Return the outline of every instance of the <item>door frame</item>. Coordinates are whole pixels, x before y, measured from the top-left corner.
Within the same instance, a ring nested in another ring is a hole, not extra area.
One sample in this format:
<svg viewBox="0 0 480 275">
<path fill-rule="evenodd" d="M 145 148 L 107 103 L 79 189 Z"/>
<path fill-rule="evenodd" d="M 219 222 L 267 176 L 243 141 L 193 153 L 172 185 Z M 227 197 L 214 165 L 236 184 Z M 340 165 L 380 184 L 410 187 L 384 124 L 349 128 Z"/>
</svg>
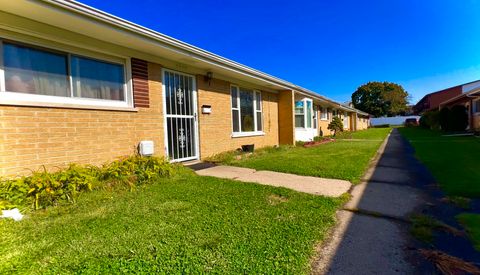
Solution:
<svg viewBox="0 0 480 275">
<path fill-rule="evenodd" d="M 200 160 L 199 139 L 198 121 L 197 92 L 196 77 L 193 75 L 169 69 L 165 68 L 161 68 L 162 94 L 163 123 L 164 133 L 164 143 L 165 155 L 169 160 L 171 162 L 180 162 L 192 160 Z M 171 160 L 169 156 L 169 148 L 167 122 L 166 97 L 165 77 L 165 72 L 169 72 L 189 77 L 192 77 L 193 81 L 192 82 L 193 109 L 194 125 L 194 132 L 195 152 L 195 156 L 191 157 L 183 158 L 179 159 Z"/>
</svg>

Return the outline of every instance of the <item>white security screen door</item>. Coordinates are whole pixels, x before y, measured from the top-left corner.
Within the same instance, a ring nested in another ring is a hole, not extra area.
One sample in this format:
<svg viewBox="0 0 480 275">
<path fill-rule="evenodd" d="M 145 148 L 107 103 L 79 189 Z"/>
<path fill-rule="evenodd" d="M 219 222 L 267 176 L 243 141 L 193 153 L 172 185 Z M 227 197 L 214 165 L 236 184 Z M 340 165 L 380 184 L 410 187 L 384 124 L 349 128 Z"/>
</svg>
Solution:
<svg viewBox="0 0 480 275">
<path fill-rule="evenodd" d="M 165 127 L 165 138 L 167 155 L 171 161 L 182 161 L 198 159 L 197 119 L 196 100 L 196 93 L 195 80 L 192 76 L 176 72 L 164 70 L 163 75 L 164 101 Z"/>
</svg>

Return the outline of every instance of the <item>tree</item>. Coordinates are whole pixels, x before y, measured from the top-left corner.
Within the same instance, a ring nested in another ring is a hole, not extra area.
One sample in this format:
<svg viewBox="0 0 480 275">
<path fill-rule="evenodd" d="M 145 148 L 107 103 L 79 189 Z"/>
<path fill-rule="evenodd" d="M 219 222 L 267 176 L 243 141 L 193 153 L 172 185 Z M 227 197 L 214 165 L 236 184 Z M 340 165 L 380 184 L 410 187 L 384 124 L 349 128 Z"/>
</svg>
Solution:
<svg viewBox="0 0 480 275">
<path fill-rule="evenodd" d="M 340 131 L 340 132 L 343 131 L 343 123 L 341 119 L 339 117 L 335 116 L 329 124 L 327 128 L 328 129 L 334 132 L 334 137 L 336 134 L 336 133 Z"/>
<path fill-rule="evenodd" d="M 409 94 L 405 91 L 401 85 L 389 82 L 369 82 L 357 88 L 357 89 L 352 95 L 352 102 L 355 108 L 368 113 L 376 117 L 386 116 L 393 116 L 401 114 L 408 110 L 408 102 Z"/>
</svg>

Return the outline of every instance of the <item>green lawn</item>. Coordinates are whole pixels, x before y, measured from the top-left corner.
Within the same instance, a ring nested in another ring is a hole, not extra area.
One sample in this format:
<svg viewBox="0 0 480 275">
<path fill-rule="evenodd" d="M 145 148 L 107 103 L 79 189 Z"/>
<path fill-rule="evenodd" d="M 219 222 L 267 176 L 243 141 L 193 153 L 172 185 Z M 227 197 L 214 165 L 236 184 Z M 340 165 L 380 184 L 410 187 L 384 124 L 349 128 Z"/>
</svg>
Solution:
<svg viewBox="0 0 480 275">
<path fill-rule="evenodd" d="M 391 129 L 392 128 L 368 128 L 370 129 L 357 131 L 352 132 L 348 132 L 348 134 L 347 138 L 358 139 L 380 140 L 381 140 L 385 139 L 388 134 L 390 133 Z M 341 136 L 340 138 L 345 138 L 345 136 Z"/>
<path fill-rule="evenodd" d="M 454 201 L 458 201 L 459 197 L 480 198 L 480 186 L 479 182 L 480 176 L 480 139 L 473 137 L 444 137 L 440 132 L 417 128 L 399 128 L 400 133 L 407 138 L 414 148 L 417 156 L 422 163 L 424 163 L 434 176 L 440 185 L 441 189 Z M 480 251 L 480 214 L 464 213 L 457 216 L 458 220 L 466 229 L 476 249 Z"/>
<path fill-rule="evenodd" d="M 23 274 L 106 273 L 203 273 L 207 272 L 228 274 L 237 273 L 281 273 L 300 274 L 309 272 L 309 263 L 315 244 L 325 238 L 325 234 L 334 223 L 334 215 L 342 200 L 309 195 L 284 189 L 193 175 L 191 172 L 182 172 L 173 179 L 164 179 L 156 183 L 138 187 L 134 190 L 96 191 L 82 194 L 76 204 L 51 207 L 46 210 L 33 212 L 20 222 L 0 219 L 0 274 L 19 273 Z M 356 144 L 344 142 L 338 145 L 348 147 Z"/>
<path fill-rule="evenodd" d="M 257 150 L 252 156 L 244 155 L 242 159 L 237 159 L 237 153 L 227 153 L 219 155 L 210 160 L 228 165 L 252 168 L 258 170 L 266 170 L 296 174 L 301 175 L 348 180 L 353 183 L 359 183 L 361 178 L 368 167 L 370 161 L 377 151 L 383 140 L 390 131 L 388 127 L 387 129 L 371 129 L 357 132 L 355 138 L 364 138 L 364 141 L 350 141 L 340 140 L 314 147 L 306 148 L 299 146 L 295 147 L 285 146 L 281 146 L 278 148 L 268 148 Z"/>
<path fill-rule="evenodd" d="M 479 182 L 480 176 L 480 139 L 473 137 L 443 137 L 441 133 L 416 127 L 417 128 L 399 128 L 400 133 L 406 137 L 415 149 L 416 155 L 427 167 L 432 173 L 444 191 L 450 196 L 460 196 L 474 198 L 480 198 L 480 186 Z"/>
<path fill-rule="evenodd" d="M 467 213 L 463 213 L 457 216 L 457 220 L 465 227 L 469 236 L 475 247 L 475 249 L 480 251 L 480 216 L 479 214 Z"/>
</svg>

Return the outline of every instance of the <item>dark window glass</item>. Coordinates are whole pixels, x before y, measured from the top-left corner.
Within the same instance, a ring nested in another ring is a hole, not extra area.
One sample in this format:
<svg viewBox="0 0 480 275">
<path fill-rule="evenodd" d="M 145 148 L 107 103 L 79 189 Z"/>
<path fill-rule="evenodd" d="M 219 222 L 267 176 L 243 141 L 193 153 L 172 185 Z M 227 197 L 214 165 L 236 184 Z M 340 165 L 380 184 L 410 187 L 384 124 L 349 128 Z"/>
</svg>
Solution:
<svg viewBox="0 0 480 275">
<path fill-rule="evenodd" d="M 240 131 L 239 126 L 239 110 L 232 110 L 232 116 L 233 128 L 233 132 L 238 132 Z"/>
<path fill-rule="evenodd" d="M 104 62 L 93 59 L 77 56 L 71 56 L 71 68 L 74 96 L 76 97 L 100 99 L 125 101 L 124 84 L 124 69 L 122 65 Z"/>
<path fill-rule="evenodd" d="M 241 131 L 244 132 L 248 132 L 255 131 L 254 126 L 254 110 L 253 91 L 244 89 L 240 89 L 240 98 L 241 120 Z"/>
<path fill-rule="evenodd" d="M 34 48 L 7 43 L 3 43 L 3 57 L 5 77 L 5 85 L 6 91 L 24 93 L 55 96 L 70 96 L 69 88 L 69 84 L 67 72 L 67 55 L 55 53 Z"/>
</svg>

